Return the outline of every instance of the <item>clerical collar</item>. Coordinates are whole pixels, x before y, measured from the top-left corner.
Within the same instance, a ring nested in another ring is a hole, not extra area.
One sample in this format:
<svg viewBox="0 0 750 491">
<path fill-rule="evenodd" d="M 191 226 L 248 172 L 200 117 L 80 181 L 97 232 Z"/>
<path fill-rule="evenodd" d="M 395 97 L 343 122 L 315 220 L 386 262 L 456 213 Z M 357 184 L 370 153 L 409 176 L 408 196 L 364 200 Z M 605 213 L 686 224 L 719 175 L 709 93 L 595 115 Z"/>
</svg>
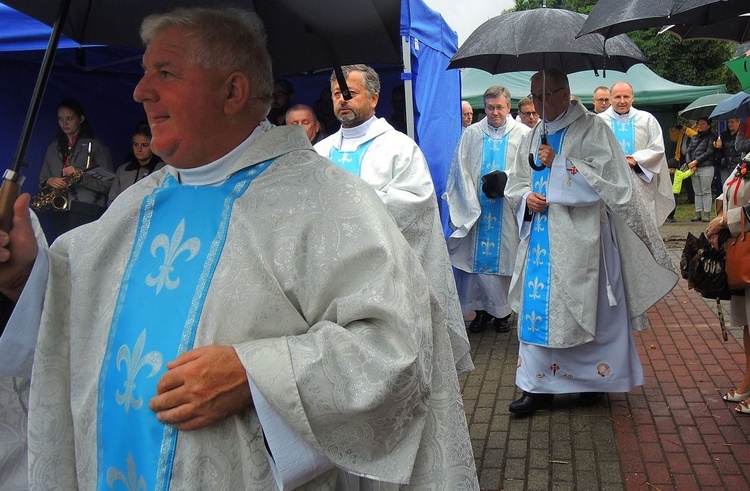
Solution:
<svg viewBox="0 0 750 491">
<path fill-rule="evenodd" d="M 234 165 L 239 159 L 242 154 L 270 128 L 272 128 L 271 124 L 264 119 L 246 139 L 226 155 L 213 162 L 195 168 L 185 169 L 175 169 L 177 173 L 179 182 L 186 185 L 204 186 L 217 185 L 225 181 Z"/>
<path fill-rule="evenodd" d="M 564 112 L 552 121 L 547 121 L 546 126 L 547 134 L 554 134 L 566 125 L 563 124 L 563 120 L 569 111 L 572 106 L 572 101 Z"/>
<path fill-rule="evenodd" d="M 363 137 L 367 132 L 371 126 L 377 119 L 374 115 L 371 118 L 360 125 L 354 127 L 348 128 L 342 127 L 341 129 L 342 139 L 357 139 Z"/>
<path fill-rule="evenodd" d="M 497 127 L 493 127 L 492 125 L 488 123 L 487 126 L 489 130 L 489 135 L 492 137 L 499 138 L 503 136 L 504 135 L 507 124 L 507 117 L 506 120 L 501 125 Z"/>
<path fill-rule="evenodd" d="M 613 113 L 615 118 L 618 122 L 623 123 L 627 122 L 630 118 L 631 110 L 624 114 L 621 114 L 617 113 L 613 108 Z"/>
</svg>

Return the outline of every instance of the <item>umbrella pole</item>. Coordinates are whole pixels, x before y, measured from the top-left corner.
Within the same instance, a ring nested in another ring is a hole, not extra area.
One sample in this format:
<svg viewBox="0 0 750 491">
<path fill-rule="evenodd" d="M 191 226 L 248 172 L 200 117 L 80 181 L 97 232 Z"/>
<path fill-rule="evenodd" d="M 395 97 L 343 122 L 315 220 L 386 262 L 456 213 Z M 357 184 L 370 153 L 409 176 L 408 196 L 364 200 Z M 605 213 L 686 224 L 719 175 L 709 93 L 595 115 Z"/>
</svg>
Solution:
<svg viewBox="0 0 750 491">
<path fill-rule="evenodd" d="M 541 134 L 541 144 L 547 145 L 547 137 L 546 122 L 545 117 L 544 108 L 546 101 L 546 74 L 544 68 L 542 71 L 543 88 L 542 93 L 542 99 L 543 103 L 540 111 L 538 111 L 541 116 L 541 123 L 542 127 Z M 544 164 L 540 165 L 536 163 L 535 155 L 532 152 L 529 156 L 529 164 L 532 169 L 536 171 L 540 171 L 544 170 Z"/>
<path fill-rule="evenodd" d="M 59 10 L 37 80 L 27 115 L 13 162 L 12 167 L 5 171 L 0 189 L 0 228 L 7 232 L 12 228 L 13 212 L 13 205 L 20 192 L 20 187 L 23 181 L 23 177 L 20 172 L 31 134 L 41 103 L 54 59 L 64 23 L 65 23 L 72 0 L 61 0 Z"/>
</svg>

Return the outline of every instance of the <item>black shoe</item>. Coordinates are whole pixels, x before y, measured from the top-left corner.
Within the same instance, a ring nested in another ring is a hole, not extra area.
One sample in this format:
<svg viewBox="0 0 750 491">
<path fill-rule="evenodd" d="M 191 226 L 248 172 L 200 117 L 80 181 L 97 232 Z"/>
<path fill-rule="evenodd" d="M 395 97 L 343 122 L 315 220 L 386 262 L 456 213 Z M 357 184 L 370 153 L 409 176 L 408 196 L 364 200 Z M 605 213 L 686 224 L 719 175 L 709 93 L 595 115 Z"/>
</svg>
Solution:
<svg viewBox="0 0 750 491">
<path fill-rule="evenodd" d="M 505 333 L 510 332 L 511 328 L 509 321 L 510 315 L 502 318 L 494 318 L 494 328 L 497 333 Z"/>
<path fill-rule="evenodd" d="M 676 221 L 677 220 L 673 217 L 667 217 L 666 220 L 667 223 L 675 223 Z"/>
<path fill-rule="evenodd" d="M 468 328 L 469 332 L 476 333 L 481 332 L 485 330 L 487 324 L 493 317 L 485 311 L 481 310 L 480 311 L 476 311 L 476 315 L 474 319 L 470 324 Z"/>
<path fill-rule="evenodd" d="M 538 409 L 544 409 L 551 406 L 554 398 L 554 394 L 547 394 L 531 393 L 524 391 L 522 397 L 509 405 L 509 412 L 520 415 L 530 415 Z"/>
<path fill-rule="evenodd" d="M 580 406 L 592 406 L 598 403 L 601 398 L 603 394 L 602 392 L 581 392 L 578 399 Z"/>
</svg>

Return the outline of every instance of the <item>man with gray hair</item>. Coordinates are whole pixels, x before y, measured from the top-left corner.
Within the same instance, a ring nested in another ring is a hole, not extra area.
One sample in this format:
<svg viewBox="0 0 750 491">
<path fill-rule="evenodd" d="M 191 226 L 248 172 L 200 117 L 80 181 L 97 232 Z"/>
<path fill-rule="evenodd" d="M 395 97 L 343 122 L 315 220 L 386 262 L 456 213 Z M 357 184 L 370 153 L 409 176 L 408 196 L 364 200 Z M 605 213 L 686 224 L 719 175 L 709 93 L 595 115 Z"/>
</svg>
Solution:
<svg viewBox="0 0 750 491">
<path fill-rule="evenodd" d="M 447 241 L 463 311 L 466 315 L 476 311 L 475 317 L 469 325 L 469 332 L 482 332 L 490 321 L 497 332 L 510 332 L 509 318 L 512 312 L 508 299 L 508 290 L 513 270 L 518 242 L 518 232 L 512 208 L 503 196 L 488 196 L 482 189 L 482 178 L 494 171 L 509 173 L 514 158 L 522 139 L 531 130 L 525 125 L 517 122 L 510 116 L 511 95 L 505 87 L 491 86 L 484 92 L 483 99 L 486 118 L 472 125 L 463 133 L 452 159 L 446 190 L 442 198 L 447 202 L 450 214 L 450 226 L 453 231 Z"/>
<path fill-rule="evenodd" d="M 422 268 L 382 203 L 367 185 L 315 154 L 302 130 L 264 124 L 271 97 L 271 66 L 261 22 L 245 10 L 186 9 L 147 17 L 142 26 L 144 74 L 133 94 L 143 104 L 153 134 L 152 148 L 168 165 L 127 189 L 101 219 L 63 235 L 49 250 L 35 241 L 26 194 L 15 203 L 13 231 L 0 233 L 0 293 L 16 306 L 2 336 L 32 329 L 32 311 L 42 310 L 29 405 L 30 489 L 282 489 L 436 488 L 448 485 L 463 489 L 479 489 L 444 316 L 432 299 Z M 0 345 L 0 369 L 8 361 Z"/>
<path fill-rule="evenodd" d="M 425 157 L 412 139 L 396 130 L 384 119 L 374 116 L 381 90 L 379 75 L 369 66 L 360 64 L 341 67 L 351 96 L 350 100 L 344 97 L 335 73 L 330 76 L 334 113 L 343 126 L 336 132 L 314 146 L 316 151 L 367 182 L 383 201 L 405 237 L 420 259 L 433 291 L 447 318 L 456 367 L 460 372 L 473 369 L 468 341 L 441 225 L 434 186 Z"/>
</svg>

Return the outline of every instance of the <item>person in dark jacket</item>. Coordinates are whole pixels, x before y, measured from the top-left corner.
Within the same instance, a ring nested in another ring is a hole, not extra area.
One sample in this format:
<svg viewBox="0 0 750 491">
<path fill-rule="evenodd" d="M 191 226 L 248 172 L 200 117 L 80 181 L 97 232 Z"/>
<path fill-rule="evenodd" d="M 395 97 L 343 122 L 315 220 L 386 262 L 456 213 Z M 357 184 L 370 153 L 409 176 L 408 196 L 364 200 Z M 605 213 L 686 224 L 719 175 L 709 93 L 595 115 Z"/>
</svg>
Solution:
<svg viewBox="0 0 750 491">
<path fill-rule="evenodd" d="M 715 153 L 715 174 L 714 183 L 716 191 L 716 197 L 723 193 L 722 189 L 724 180 L 740 161 L 743 154 L 735 148 L 735 143 L 741 120 L 736 118 L 727 120 L 727 129 L 721 132 L 719 136 L 714 143 Z"/>
<path fill-rule="evenodd" d="M 127 188 L 155 171 L 160 169 L 166 165 L 161 159 L 152 152 L 150 146 L 152 135 L 150 128 L 147 122 L 143 122 L 138 125 L 132 137 L 132 158 L 128 159 L 128 162 L 117 169 L 115 178 L 109 193 L 108 202 L 108 206 Z"/>
<path fill-rule="evenodd" d="M 695 171 L 691 179 L 695 195 L 695 216 L 690 220 L 709 222 L 711 218 L 712 201 L 712 185 L 714 174 L 714 143 L 716 137 L 711 130 L 710 120 L 701 117 L 696 128 L 698 132 L 690 141 L 686 155 L 688 166 Z"/>
</svg>

